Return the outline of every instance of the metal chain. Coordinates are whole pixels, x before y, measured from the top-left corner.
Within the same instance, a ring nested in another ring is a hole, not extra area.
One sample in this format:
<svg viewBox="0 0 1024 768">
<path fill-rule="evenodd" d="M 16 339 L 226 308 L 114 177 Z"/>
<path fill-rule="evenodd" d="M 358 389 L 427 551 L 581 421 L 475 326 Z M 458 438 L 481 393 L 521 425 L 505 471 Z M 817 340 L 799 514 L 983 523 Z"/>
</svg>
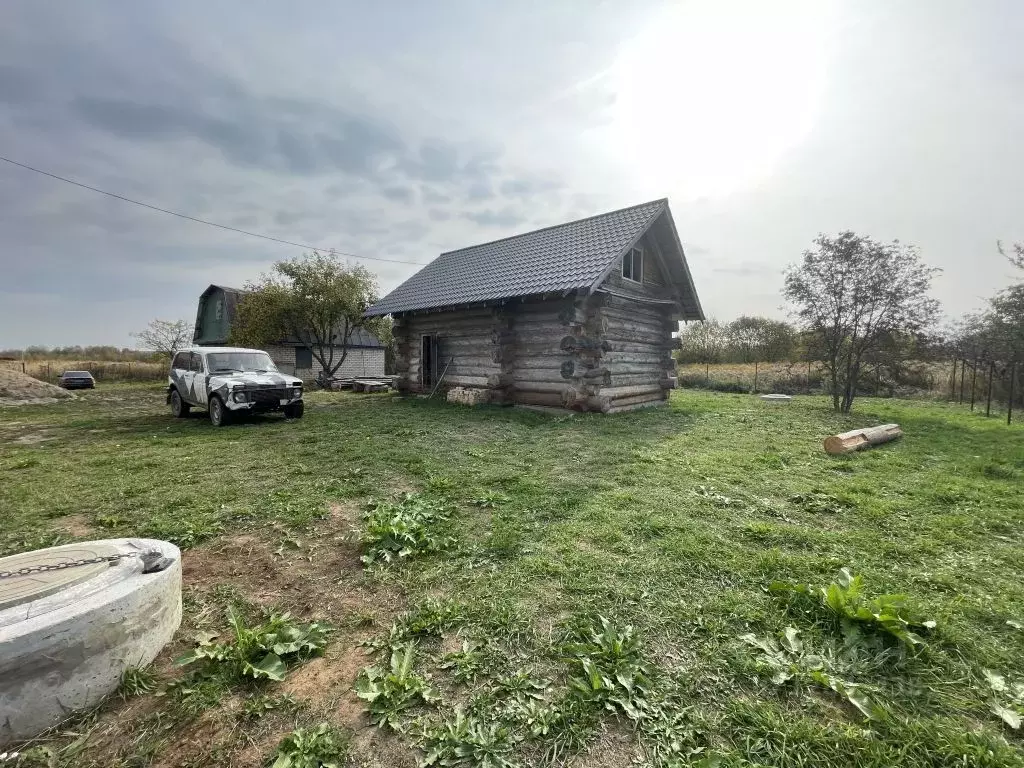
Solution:
<svg viewBox="0 0 1024 768">
<path fill-rule="evenodd" d="M 0 571 L 0 580 L 38 573 L 61 570 L 106 562 L 115 562 L 122 559 L 142 556 L 143 553 L 125 553 L 114 555 L 75 560 L 53 564 L 43 564 L 25 567 L 17 570 L 9 571 Z"/>
</svg>

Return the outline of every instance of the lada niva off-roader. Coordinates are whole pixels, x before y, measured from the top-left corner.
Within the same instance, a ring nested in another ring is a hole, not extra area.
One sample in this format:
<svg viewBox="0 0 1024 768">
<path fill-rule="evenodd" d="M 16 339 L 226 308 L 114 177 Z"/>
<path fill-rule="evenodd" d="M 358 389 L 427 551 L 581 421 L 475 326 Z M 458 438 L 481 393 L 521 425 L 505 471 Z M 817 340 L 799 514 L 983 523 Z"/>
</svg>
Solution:
<svg viewBox="0 0 1024 768">
<path fill-rule="evenodd" d="M 193 406 L 208 411 L 211 423 L 218 427 L 225 425 L 234 416 L 249 413 L 280 411 L 288 418 L 301 418 L 304 410 L 302 380 L 279 372 L 268 354 L 261 350 L 227 347 L 194 347 L 176 352 L 172 359 L 167 388 L 167 401 L 175 417 L 185 417 Z"/>
</svg>

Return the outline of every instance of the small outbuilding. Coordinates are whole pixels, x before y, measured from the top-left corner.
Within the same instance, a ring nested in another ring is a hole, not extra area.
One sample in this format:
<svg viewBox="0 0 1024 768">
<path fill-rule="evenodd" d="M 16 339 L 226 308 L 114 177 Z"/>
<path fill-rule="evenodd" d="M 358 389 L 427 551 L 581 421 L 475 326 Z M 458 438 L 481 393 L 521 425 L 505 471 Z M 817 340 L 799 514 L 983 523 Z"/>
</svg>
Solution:
<svg viewBox="0 0 1024 768">
<path fill-rule="evenodd" d="M 229 342 L 231 325 L 236 316 L 239 301 L 246 292 L 242 289 L 210 284 L 199 298 L 193 343 L 199 346 L 226 346 Z M 343 363 L 334 374 L 335 378 L 374 377 L 379 378 L 385 376 L 385 349 L 383 343 L 372 333 L 361 327 L 352 332 Z M 281 371 L 309 381 L 315 379 L 323 368 L 310 348 L 296 338 L 284 338 L 263 348 Z M 342 358 L 343 345 L 334 345 L 332 360 Z"/>
<path fill-rule="evenodd" d="M 443 254 L 370 308 L 367 316 L 393 316 L 399 390 L 421 393 L 454 387 L 483 390 L 491 403 L 537 405 L 610 412 L 663 403 L 675 382 L 672 351 L 679 322 L 705 319 L 667 200 L 663 199 Z"/>
</svg>

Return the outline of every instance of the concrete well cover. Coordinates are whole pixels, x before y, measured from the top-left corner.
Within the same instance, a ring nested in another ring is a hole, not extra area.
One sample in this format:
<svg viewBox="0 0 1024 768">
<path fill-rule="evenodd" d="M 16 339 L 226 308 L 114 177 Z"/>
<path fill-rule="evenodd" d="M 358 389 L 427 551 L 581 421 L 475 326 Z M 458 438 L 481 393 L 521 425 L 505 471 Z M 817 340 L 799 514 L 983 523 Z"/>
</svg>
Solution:
<svg viewBox="0 0 1024 768">
<path fill-rule="evenodd" d="M 104 562 L 87 565 L 37 572 L 0 579 L 0 610 L 42 598 L 56 593 L 63 589 L 86 581 L 110 569 L 111 563 Z M 96 542 L 83 546 L 75 545 L 19 554 L 0 559 L 0 571 L 16 572 L 21 569 L 55 565 L 117 554 L 116 548 L 108 543 Z"/>
<path fill-rule="evenodd" d="M 127 555 L 119 560 L 0 579 L 0 752 L 9 745 L 28 739 L 61 722 L 76 710 L 93 706 L 116 689 L 124 669 L 149 665 L 173 635 L 181 622 L 181 554 L 177 547 L 167 542 L 147 539 L 113 539 L 57 547 L 0 559 L 0 571 L 16 571 L 34 564 L 53 564 L 108 555 Z M 161 553 L 164 569 L 146 573 L 142 555 L 157 549 Z"/>
</svg>

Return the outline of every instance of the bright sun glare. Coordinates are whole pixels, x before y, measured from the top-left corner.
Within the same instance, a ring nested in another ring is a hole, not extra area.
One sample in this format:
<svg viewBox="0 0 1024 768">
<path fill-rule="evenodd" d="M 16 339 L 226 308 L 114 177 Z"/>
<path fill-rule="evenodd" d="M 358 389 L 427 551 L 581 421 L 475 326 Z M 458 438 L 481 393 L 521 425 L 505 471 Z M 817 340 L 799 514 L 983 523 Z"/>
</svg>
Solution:
<svg viewBox="0 0 1024 768">
<path fill-rule="evenodd" d="M 626 45 L 611 72 L 616 98 L 612 127 L 614 151 L 629 162 L 641 186 L 661 189 L 685 198 L 722 196 L 751 185 L 769 174 L 783 153 L 803 140 L 813 126 L 825 86 L 830 12 L 825 0 L 799 2 L 755 0 L 710 0 L 676 4 Z"/>
</svg>

